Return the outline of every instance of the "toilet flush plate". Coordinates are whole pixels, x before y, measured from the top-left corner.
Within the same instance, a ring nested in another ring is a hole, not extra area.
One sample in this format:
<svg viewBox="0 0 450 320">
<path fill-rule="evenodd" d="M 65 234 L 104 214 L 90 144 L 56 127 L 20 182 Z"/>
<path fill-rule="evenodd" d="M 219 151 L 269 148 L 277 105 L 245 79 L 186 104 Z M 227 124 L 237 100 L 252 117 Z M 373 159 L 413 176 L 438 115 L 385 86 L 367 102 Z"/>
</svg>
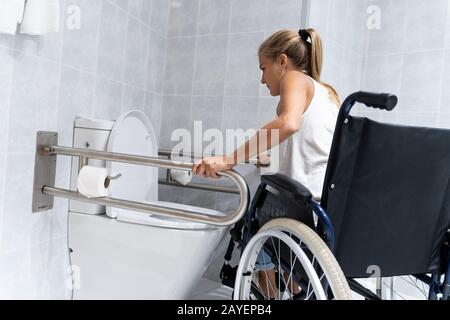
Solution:
<svg viewBox="0 0 450 320">
<path fill-rule="evenodd" d="M 49 155 L 43 154 L 41 150 L 42 146 L 53 145 L 57 145 L 58 139 L 58 134 L 55 132 L 48 132 L 38 131 L 37 134 L 36 145 L 35 160 L 34 177 L 33 186 L 32 209 L 33 213 L 50 210 L 53 206 L 54 197 L 42 192 L 44 186 L 55 186 L 55 179 L 56 171 L 57 155 Z"/>
</svg>

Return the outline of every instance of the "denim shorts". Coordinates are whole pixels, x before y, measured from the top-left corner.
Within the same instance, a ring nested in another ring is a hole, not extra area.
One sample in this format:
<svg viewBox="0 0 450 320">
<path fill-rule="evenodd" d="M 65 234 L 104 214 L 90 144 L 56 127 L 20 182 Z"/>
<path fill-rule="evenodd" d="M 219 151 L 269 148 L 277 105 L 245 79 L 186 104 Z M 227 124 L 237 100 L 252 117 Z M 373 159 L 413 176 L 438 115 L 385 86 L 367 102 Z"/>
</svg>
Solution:
<svg viewBox="0 0 450 320">
<path fill-rule="evenodd" d="M 263 249 L 262 248 L 258 255 L 255 266 L 256 270 L 261 271 L 265 271 L 270 270 L 275 268 L 275 266 L 272 262 L 271 260 L 271 256 Z M 251 237 L 249 233 L 244 231 L 244 235 L 245 243 L 249 242 Z"/>
</svg>

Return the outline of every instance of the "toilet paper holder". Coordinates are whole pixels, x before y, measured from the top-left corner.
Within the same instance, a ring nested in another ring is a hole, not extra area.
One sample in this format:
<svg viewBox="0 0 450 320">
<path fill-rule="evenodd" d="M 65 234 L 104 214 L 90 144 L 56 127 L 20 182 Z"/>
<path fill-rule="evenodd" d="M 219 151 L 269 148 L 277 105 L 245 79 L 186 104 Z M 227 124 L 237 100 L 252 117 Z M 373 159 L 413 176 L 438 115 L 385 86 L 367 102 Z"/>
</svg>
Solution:
<svg viewBox="0 0 450 320">
<path fill-rule="evenodd" d="M 246 183 L 242 176 L 233 170 L 224 171 L 218 174 L 231 180 L 236 184 L 239 196 L 239 205 L 232 213 L 221 216 L 216 216 L 200 213 L 186 209 L 174 209 L 161 204 L 151 204 L 109 197 L 93 198 L 87 198 L 76 191 L 59 188 L 55 186 L 57 156 L 79 157 L 80 166 L 86 165 L 89 159 L 94 159 L 125 163 L 133 165 L 142 165 L 168 169 L 191 170 L 193 163 L 174 161 L 170 160 L 136 155 L 93 150 L 60 146 L 58 144 L 58 132 L 37 131 L 32 204 L 32 213 L 47 211 L 53 209 L 54 197 L 64 198 L 106 206 L 110 206 L 125 209 L 158 215 L 217 226 L 226 226 L 233 225 L 242 218 L 249 204 L 249 191 Z M 114 176 L 108 177 L 112 180 L 120 178 L 120 173 Z M 218 187 L 211 186 L 208 190 L 219 191 Z"/>
</svg>

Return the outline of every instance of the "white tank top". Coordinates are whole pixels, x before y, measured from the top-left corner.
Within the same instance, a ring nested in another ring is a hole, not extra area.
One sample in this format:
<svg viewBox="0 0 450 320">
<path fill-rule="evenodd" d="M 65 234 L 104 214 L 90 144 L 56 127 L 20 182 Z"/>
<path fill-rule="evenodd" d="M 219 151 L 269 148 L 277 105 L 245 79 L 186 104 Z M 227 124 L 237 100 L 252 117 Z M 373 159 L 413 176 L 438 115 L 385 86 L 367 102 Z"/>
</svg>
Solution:
<svg viewBox="0 0 450 320">
<path fill-rule="evenodd" d="M 279 172 L 292 178 L 300 182 L 312 192 L 314 199 L 320 201 L 321 197 L 325 174 L 339 109 L 330 98 L 328 89 L 310 77 L 314 85 L 314 94 L 309 106 L 303 115 L 299 131 L 291 136 L 280 145 L 280 168 Z"/>
</svg>

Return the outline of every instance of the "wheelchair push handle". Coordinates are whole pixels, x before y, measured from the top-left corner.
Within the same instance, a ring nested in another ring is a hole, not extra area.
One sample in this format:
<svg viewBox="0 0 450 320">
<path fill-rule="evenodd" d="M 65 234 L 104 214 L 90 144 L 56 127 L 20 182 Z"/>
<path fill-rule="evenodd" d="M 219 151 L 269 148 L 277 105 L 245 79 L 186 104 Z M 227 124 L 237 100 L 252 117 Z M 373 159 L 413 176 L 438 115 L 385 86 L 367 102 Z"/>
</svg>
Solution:
<svg viewBox="0 0 450 320">
<path fill-rule="evenodd" d="M 365 104 L 366 106 L 390 111 L 394 109 L 397 104 L 398 100 L 397 96 L 387 93 L 373 93 L 369 92 L 359 91 L 354 94 L 354 101 Z"/>
</svg>

